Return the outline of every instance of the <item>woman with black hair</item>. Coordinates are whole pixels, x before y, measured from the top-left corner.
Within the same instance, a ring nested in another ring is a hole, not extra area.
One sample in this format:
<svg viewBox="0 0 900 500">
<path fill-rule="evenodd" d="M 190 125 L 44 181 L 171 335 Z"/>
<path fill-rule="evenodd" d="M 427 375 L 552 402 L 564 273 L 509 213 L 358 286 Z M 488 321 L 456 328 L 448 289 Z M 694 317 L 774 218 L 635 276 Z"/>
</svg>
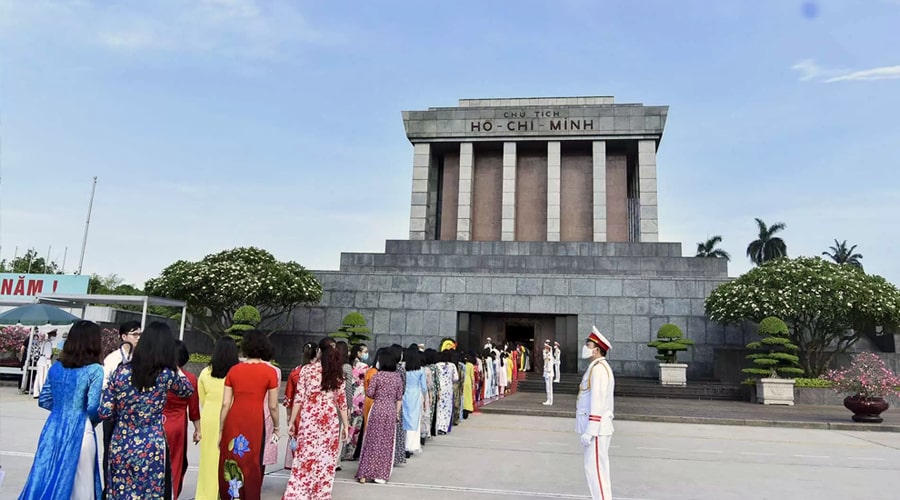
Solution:
<svg viewBox="0 0 900 500">
<path fill-rule="evenodd" d="M 199 500 L 218 500 L 219 451 L 218 440 L 220 433 L 220 415 L 222 404 L 225 378 L 231 368 L 239 363 L 239 352 L 236 342 L 229 336 L 222 336 L 215 342 L 210 364 L 201 371 L 198 381 L 198 392 L 201 409 L 201 427 L 203 435 L 200 441 L 200 453 L 198 479 L 195 498 Z"/>
<path fill-rule="evenodd" d="M 294 456 L 291 474 L 283 499 L 309 500 L 330 499 L 338 458 L 338 453 L 347 436 L 346 432 L 348 419 L 342 354 L 334 344 L 324 339 L 320 344 L 320 359 L 305 366 L 301 371 L 290 422 L 299 422 L 289 431 L 297 446 Z"/>
<path fill-rule="evenodd" d="M 306 342 L 302 348 L 300 364 L 291 371 L 287 380 L 283 405 L 286 410 L 286 417 L 288 421 L 287 427 L 290 428 L 297 423 L 289 421 L 292 413 L 293 402 L 296 394 L 297 385 L 302 367 L 317 359 L 319 350 L 317 342 Z M 288 447 L 285 452 L 284 469 L 289 470 L 292 468 L 293 456 L 293 451 Z"/>
<path fill-rule="evenodd" d="M 437 401 L 439 372 L 436 365 L 438 361 L 437 351 L 429 348 L 425 350 L 423 357 L 425 365 L 423 366 L 426 376 L 427 396 L 422 418 L 420 429 L 420 443 L 424 445 L 427 439 L 433 436 L 433 431 L 435 412 Z"/>
<path fill-rule="evenodd" d="M 405 447 L 406 435 L 402 426 L 397 426 L 396 433 L 394 463 L 395 466 L 405 464 L 407 460 L 407 455 Z M 400 374 L 402 383 L 405 389 L 407 379 L 404 358 L 404 350 L 400 344 L 392 344 L 389 348 L 390 353 L 395 357 L 397 364 L 397 372 Z"/>
<path fill-rule="evenodd" d="M 177 364 L 189 381 L 194 389 L 194 393 L 188 398 L 180 397 L 171 391 L 167 395 L 167 401 L 163 410 L 164 426 L 168 444 L 171 467 L 173 498 L 177 499 L 182 490 L 183 479 L 187 468 L 188 419 L 194 424 L 193 443 L 197 444 L 201 439 L 199 397 L 197 392 L 198 382 L 196 376 L 183 370 L 190 357 L 189 351 L 184 343 L 178 340 L 175 349 L 177 360 Z"/>
<path fill-rule="evenodd" d="M 403 401 L 402 429 L 405 434 L 405 448 L 406 458 L 410 457 L 412 453 L 421 453 L 421 443 L 420 432 L 423 408 L 427 400 L 427 390 L 425 370 L 423 370 L 424 356 L 419 350 L 418 345 L 414 344 L 404 352 L 406 380 Z"/>
<path fill-rule="evenodd" d="M 439 372 L 439 383 L 440 391 L 438 397 L 438 405 L 436 411 L 436 430 L 438 435 L 445 434 L 449 432 L 452 419 L 454 400 L 454 388 L 457 383 L 459 376 L 458 371 L 453 361 L 453 357 L 451 351 L 444 351 L 439 354 L 440 362 L 437 364 Z"/>
<path fill-rule="evenodd" d="M 168 391 L 173 391 L 176 396 L 186 398 L 193 394 L 194 388 L 175 363 L 175 339 L 169 326 L 161 322 L 153 322 L 142 332 L 140 341 L 134 348 L 130 363 L 122 365 L 115 372 L 103 392 L 99 414 L 102 419 L 116 420 L 116 425 L 110 444 L 108 465 L 110 482 L 106 486 L 106 499 L 158 498 L 171 496 L 171 485 L 168 467 L 166 440 L 162 416 Z"/>
<path fill-rule="evenodd" d="M 94 427 L 99 421 L 98 413 L 103 381 L 103 369 L 101 365 L 101 331 L 99 326 L 89 321 L 78 321 L 71 327 L 58 362 L 51 366 L 39 396 L 38 403 L 40 407 L 50 411 L 41 433 L 33 464 L 19 499 L 70 499 L 101 498 L 101 486 L 96 437 Z"/>
<path fill-rule="evenodd" d="M 347 381 L 348 385 L 352 380 L 353 393 L 348 401 L 349 415 L 348 441 L 344 448 L 342 460 L 357 460 L 359 456 L 359 440 L 363 430 L 363 416 L 365 397 L 365 375 L 370 366 L 366 362 L 369 356 L 368 347 L 364 344 L 358 344 L 351 347 L 349 363 L 352 368 L 351 379 Z"/>
<path fill-rule="evenodd" d="M 361 484 L 370 479 L 382 484 L 390 479 L 394 464 L 397 430 L 402 413 L 401 407 L 404 390 L 404 384 L 397 370 L 397 357 L 389 350 L 379 350 L 378 361 L 378 371 L 372 378 L 366 391 L 367 396 L 374 400 L 367 420 L 358 469 L 356 477 Z"/>
<path fill-rule="evenodd" d="M 231 368 L 225 380 L 220 418 L 221 432 L 219 442 L 219 498 L 240 498 L 244 500 L 260 500 L 264 472 L 263 459 L 265 428 L 263 404 L 267 404 L 274 422 L 273 439 L 277 440 L 279 432 L 278 419 L 278 381 L 272 367 L 263 360 L 271 357 L 271 344 L 267 335 L 260 330 L 250 330 L 243 334 L 241 345 L 245 360 Z"/>
</svg>

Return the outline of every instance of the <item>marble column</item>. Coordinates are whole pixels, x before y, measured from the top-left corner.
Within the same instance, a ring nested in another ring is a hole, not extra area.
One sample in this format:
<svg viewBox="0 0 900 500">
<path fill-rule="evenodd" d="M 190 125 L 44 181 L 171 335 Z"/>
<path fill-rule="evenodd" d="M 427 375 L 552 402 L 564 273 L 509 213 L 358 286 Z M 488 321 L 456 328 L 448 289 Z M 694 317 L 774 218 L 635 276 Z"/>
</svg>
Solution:
<svg viewBox="0 0 900 500">
<path fill-rule="evenodd" d="M 474 162 L 473 149 L 473 143 L 460 143 L 459 172 L 458 206 L 457 221 L 457 240 L 467 241 L 471 239 L 472 196 L 473 190 L 473 166 Z"/>
<path fill-rule="evenodd" d="M 593 241 L 598 242 L 603 242 L 607 241 L 607 225 L 606 170 L 606 146 L 605 141 L 594 141 L 592 144 L 593 158 Z"/>
<path fill-rule="evenodd" d="M 640 242 L 659 242 L 658 229 L 657 172 L 656 159 L 656 140 L 641 140 L 638 144 L 638 162 L 640 209 Z"/>
<path fill-rule="evenodd" d="M 516 168 L 517 164 L 516 147 L 516 142 L 505 142 L 503 145 L 503 172 L 502 191 L 501 214 L 501 241 L 515 241 L 516 237 L 515 231 L 516 223 L 515 219 L 516 215 Z"/>
<path fill-rule="evenodd" d="M 413 177 L 411 199 L 410 226 L 409 235 L 410 240 L 422 240 L 426 239 L 428 212 L 429 190 L 429 179 L 431 171 L 431 149 L 429 143 L 415 143 L 414 148 Z"/>
<path fill-rule="evenodd" d="M 547 201 L 547 241 L 560 241 L 560 202 L 561 196 L 560 192 L 561 180 L 561 143 L 558 141 L 551 141 L 547 143 L 548 150 Z"/>
</svg>

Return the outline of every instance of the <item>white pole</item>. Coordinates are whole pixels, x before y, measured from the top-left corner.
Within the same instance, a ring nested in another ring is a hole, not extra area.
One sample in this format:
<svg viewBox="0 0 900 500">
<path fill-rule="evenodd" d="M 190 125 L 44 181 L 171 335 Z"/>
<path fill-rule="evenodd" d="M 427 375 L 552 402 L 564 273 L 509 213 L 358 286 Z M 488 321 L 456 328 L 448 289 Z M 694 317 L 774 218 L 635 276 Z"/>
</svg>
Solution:
<svg viewBox="0 0 900 500">
<path fill-rule="evenodd" d="M 82 274 L 82 269 L 85 253 L 92 208 L 95 192 L 97 182 L 97 178 L 95 175 L 93 178 L 91 195 L 89 205 L 85 227 L 81 251 L 78 268 L 75 274 L 80 275 Z"/>
<path fill-rule="evenodd" d="M 68 247 L 66 245 L 64 252 L 64 256 L 63 256 L 61 272 L 63 274 L 65 274 L 65 269 L 67 257 L 67 249 Z"/>
<path fill-rule="evenodd" d="M 146 321 L 148 309 L 148 305 L 149 299 L 145 296 L 143 299 L 143 307 L 141 325 L 142 331 L 146 326 Z"/>
<path fill-rule="evenodd" d="M 49 262 L 50 254 L 52 249 L 52 245 L 50 245 L 49 247 L 48 245 L 48 250 L 47 255 L 44 262 L 44 266 L 43 273 L 46 274 L 50 261 Z"/>
<path fill-rule="evenodd" d="M 186 305 L 183 307 L 181 319 L 180 326 L 179 340 L 183 341 L 184 337 L 185 326 L 186 318 Z"/>
</svg>

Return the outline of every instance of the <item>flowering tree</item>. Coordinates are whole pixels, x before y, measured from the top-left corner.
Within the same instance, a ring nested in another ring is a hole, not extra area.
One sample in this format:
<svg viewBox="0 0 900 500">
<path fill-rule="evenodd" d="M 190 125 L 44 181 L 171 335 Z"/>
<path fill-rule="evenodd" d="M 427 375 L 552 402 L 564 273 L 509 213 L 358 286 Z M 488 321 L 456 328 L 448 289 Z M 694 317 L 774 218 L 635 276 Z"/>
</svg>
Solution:
<svg viewBox="0 0 900 500">
<path fill-rule="evenodd" d="M 191 326 L 216 339 L 231 326 L 235 312 L 243 305 L 252 305 L 260 311 L 262 323 L 274 331 L 283 327 L 294 309 L 302 305 L 319 302 L 323 290 L 317 279 L 301 265 L 293 261 L 279 262 L 267 251 L 252 247 L 244 247 L 209 255 L 196 262 L 178 261 L 164 269 L 158 277 L 147 281 L 145 288 L 149 294 L 187 301 L 189 308 Z"/>
<path fill-rule="evenodd" d="M 883 360 L 874 353 L 865 352 L 854 355 L 851 365 L 843 370 L 831 370 L 826 374 L 825 379 L 829 380 L 837 393 L 849 393 L 864 399 L 883 398 L 889 396 L 900 396 L 900 378 L 889 369 L 888 369 Z"/>
<path fill-rule="evenodd" d="M 736 324 L 746 321 L 759 322 L 769 316 L 776 316 L 784 320 L 791 329 L 791 339 L 800 349 L 801 366 L 807 374 L 814 377 L 823 374 L 836 353 L 845 351 L 860 339 L 865 328 L 875 326 L 893 327 L 900 324 L 900 290 L 880 276 L 868 275 L 856 268 L 829 263 L 817 257 L 811 258 L 802 257 L 794 259 L 779 259 L 762 264 L 736 279 L 718 286 L 707 299 L 705 305 L 707 317 L 722 324 Z"/>
<path fill-rule="evenodd" d="M 119 347 L 122 342 L 118 329 L 112 328 L 103 328 L 101 331 L 101 347 L 102 355 L 104 358 Z"/>
<path fill-rule="evenodd" d="M 29 328 L 18 325 L 4 327 L 0 332 L 0 353 L 14 353 L 18 355 L 19 350 L 26 340 L 30 332 Z"/>
</svg>

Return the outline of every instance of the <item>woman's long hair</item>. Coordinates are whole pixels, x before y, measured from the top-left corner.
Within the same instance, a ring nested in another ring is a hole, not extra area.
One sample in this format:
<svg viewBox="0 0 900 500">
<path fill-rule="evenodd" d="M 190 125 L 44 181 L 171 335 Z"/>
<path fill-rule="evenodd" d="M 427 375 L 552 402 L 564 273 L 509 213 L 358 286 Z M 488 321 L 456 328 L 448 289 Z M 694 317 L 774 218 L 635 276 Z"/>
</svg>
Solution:
<svg viewBox="0 0 900 500">
<path fill-rule="evenodd" d="M 404 354 L 405 368 L 408 371 L 414 371 L 419 370 L 422 368 L 424 360 L 424 355 L 418 350 L 418 346 L 414 344 L 414 346 L 407 348 Z"/>
<path fill-rule="evenodd" d="M 318 352 L 318 345 L 313 342 L 307 342 L 303 347 L 301 356 L 301 360 L 300 365 L 303 366 L 309 363 L 315 359 Z"/>
<path fill-rule="evenodd" d="M 177 370 L 175 346 L 175 339 L 169 326 L 161 322 L 151 322 L 141 335 L 141 340 L 134 349 L 131 364 L 132 372 L 131 381 L 133 386 L 140 391 L 145 392 L 151 390 L 156 384 L 157 378 L 164 369 L 169 369 L 173 372 Z"/>
<path fill-rule="evenodd" d="M 356 344 L 351 348 L 350 353 L 350 357 L 349 362 L 353 367 L 358 361 L 363 362 L 360 358 L 362 350 L 368 350 L 366 344 Z"/>
<path fill-rule="evenodd" d="M 211 358 L 211 374 L 213 378 L 224 379 L 231 368 L 239 363 L 239 351 L 235 340 L 229 336 L 223 336 L 216 341 Z"/>
<path fill-rule="evenodd" d="M 322 385 L 321 387 L 323 391 L 331 391 L 339 389 L 341 384 L 344 380 L 343 369 L 343 360 L 341 354 L 335 346 L 333 339 L 327 338 L 321 341 L 319 345 L 321 352 L 320 360 L 322 368 Z"/>
<path fill-rule="evenodd" d="M 78 321 L 71 327 L 59 358 L 64 368 L 77 368 L 92 364 L 101 362 L 101 328 L 96 324 L 89 321 Z"/>
</svg>

